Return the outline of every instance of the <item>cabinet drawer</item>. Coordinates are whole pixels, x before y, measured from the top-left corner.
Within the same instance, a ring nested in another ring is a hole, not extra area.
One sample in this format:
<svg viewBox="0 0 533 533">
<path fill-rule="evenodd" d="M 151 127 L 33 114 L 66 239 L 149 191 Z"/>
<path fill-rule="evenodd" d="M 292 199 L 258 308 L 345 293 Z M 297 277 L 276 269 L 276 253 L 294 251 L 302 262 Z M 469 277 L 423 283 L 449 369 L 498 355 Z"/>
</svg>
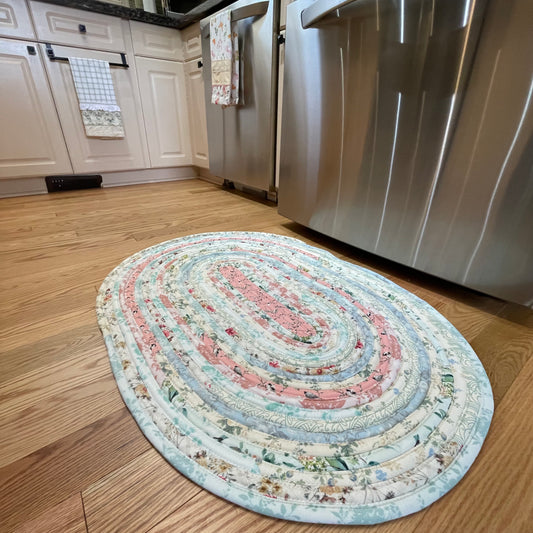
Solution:
<svg viewBox="0 0 533 533">
<path fill-rule="evenodd" d="M 125 52 L 125 40 L 123 26 L 123 22 L 120 18 L 54 5 L 31 1 L 30 4 L 38 39 L 53 43 L 71 45 L 85 48 Z"/>
<path fill-rule="evenodd" d="M 134 21 L 130 21 L 133 42 L 133 46 L 135 55 L 170 60 L 183 60 L 181 35 L 179 30 L 152 25 Z"/>
<path fill-rule="evenodd" d="M 188 60 L 200 57 L 202 54 L 201 46 L 200 23 L 196 23 L 182 30 L 181 31 L 183 44 L 183 48 L 184 60 Z"/>
<path fill-rule="evenodd" d="M 29 13 L 25 3 L 20 0 L 12 0 L 8 1 L 0 1 L 0 36 L 23 38 L 35 39 L 35 34 L 30 19 Z"/>
</svg>

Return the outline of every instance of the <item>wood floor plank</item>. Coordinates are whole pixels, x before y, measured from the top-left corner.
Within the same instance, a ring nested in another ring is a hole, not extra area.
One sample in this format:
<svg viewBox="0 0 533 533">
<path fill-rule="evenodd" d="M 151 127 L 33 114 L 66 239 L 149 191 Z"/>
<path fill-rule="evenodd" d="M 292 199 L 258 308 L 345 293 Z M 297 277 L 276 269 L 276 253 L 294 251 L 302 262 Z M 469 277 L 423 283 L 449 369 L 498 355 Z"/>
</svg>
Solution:
<svg viewBox="0 0 533 533">
<path fill-rule="evenodd" d="M 121 199 L 131 203 L 137 201 L 141 203 L 146 200 L 161 201 L 161 193 L 162 187 L 160 183 L 149 183 L 141 186 L 135 185 L 116 188 L 86 189 L 81 192 L 85 202 L 79 203 L 80 191 L 63 191 L 59 194 L 53 194 L 33 196 L 2 198 L 2 209 L 0 216 L 13 217 L 20 221 L 20 212 L 36 208 L 40 214 L 48 209 L 63 211 L 62 210 L 77 206 L 81 212 L 89 202 L 104 205 L 115 202 L 118 189 Z M 189 180 L 178 183 L 167 184 L 163 187 L 165 191 L 165 198 L 169 197 L 182 198 L 196 191 L 208 193 L 214 191 L 214 187 L 201 180 Z M 31 211 L 24 218 L 31 215 Z"/>
<path fill-rule="evenodd" d="M 76 386 L 69 390 L 44 399 L 19 411 L 0 415 L 0 467 L 8 464 L 51 444 L 56 440 L 72 433 L 114 412 L 122 409 L 123 403 L 112 376 L 108 373 L 105 377 L 82 385 Z"/>
<path fill-rule="evenodd" d="M 419 527 L 420 531 L 434 533 L 462 531 L 472 533 L 530 533 L 533 522 L 533 455 L 531 451 L 531 438 L 533 434 L 533 418 L 530 413 L 533 402 L 533 359 L 530 359 L 517 378 L 515 386 L 505 396 L 501 404 L 496 411 L 489 434 L 478 458 L 460 484 L 428 509 Z"/>
<path fill-rule="evenodd" d="M 94 322 L 41 338 L 28 338 L 25 344 L 11 350 L 4 351 L 0 354 L 1 360 L 0 385 L 27 373 L 59 363 L 65 359 L 82 355 L 88 359 L 96 358 L 105 348 L 101 341 L 101 333 L 95 322 Z"/>
<path fill-rule="evenodd" d="M 100 379 L 109 377 L 109 360 L 105 349 L 100 349 L 96 357 L 87 358 L 85 354 L 67 358 L 62 360 L 20 375 L 15 378 L 0 385 L 0 404 L 2 408 L 0 415 L 0 426 L 5 418 L 14 418 L 20 415 L 23 411 L 42 403 L 55 396 L 76 389 Z"/>
<path fill-rule="evenodd" d="M 470 343 L 480 359 L 489 377 L 492 386 L 495 404 L 498 405 L 522 369 L 533 353 L 533 329 L 513 323 L 503 319 L 499 319 L 487 325 Z"/>
<path fill-rule="evenodd" d="M 56 232 L 51 232 L 45 235 L 37 235 L 33 232 L 28 232 L 28 236 L 20 237 L 16 240 L 5 240 L 0 243 L 0 252 L 6 252 L 25 251 L 33 249 L 36 247 L 53 247 L 59 244 L 71 242 L 76 239 L 77 236 L 75 231 L 71 230 L 70 231 Z"/>
<path fill-rule="evenodd" d="M 130 462 L 152 447 L 140 431 L 126 408 L 122 408 L 108 416 L 85 426 L 81 429 L 11 464 L 0 469 L 0 478 L 2 482 L 0 493 L 0 522 L 3 532 L 11 531 L 20 524 L 36 517 L 115 470 Z"/>
<path fill-rule="evenodd" d="M 250 228 L 252 224 L 257 225 L 263 225 L 271 223 L 268 216 L 268 210 L 266 213 L 262 211 L 252 215 L 249 212 L 249 207 L 246 204 L 238 209 L 232 209 L 226 214 L 214 213 L 208 214 L 199 219 L 196 213 L 192 213 L 176 222 L 164 228 L 152 228 L 148 230 L 144 230 L 133 234 L 134 238 L 139 241 L 143 241 L 154 238 L 163 239 L 169 239 L 188 234 L 210 231 L 213 226 L 221 227 L 223 226 L 236 228 L 241 227 L 245 224 Z"/>
<path fill-rule="evenodd" d="M 434 307 L 450 321 L 465 338 L 470 344 L 485 328 L 493 326 L 498 319 L 496 314 L 481 311 L 475 308 L 457 301 L 441 301 L 436 303 Z"/>
<path fill-rule="evenodd" d="M 46 512 L 34 519 L 24 523 L 15 529 L 15 533 L 87 533 L 84 514 L 83 505 L 80 492 L 48 510 Z"/>
<path fill-rule="evenodd" d="M 48 302 L 58 297 L 70 295 L 74 301 L 73 293 L 86 285 L 101 282 L 110 270 L 111 262 L 103 262 L 99 259 L 82 262 L 74 262 L 52 271 L 46 270 L 40 270 L 13 278 L 0 280 L 0 291 L 3 296 L 0 306 L 1 310 L 7 312 L 13 309 L 17 309 L 21 305 L 27 305 L 31 300 L 37 304 Z"/>
<path fill-rule="evenodd" d="M 2 351 L 9 351 L 26 346 L 35 340 L 42 339 L 69 331 L 76 327 L 85 326 L 91 326 L 95 324 L 95 312 L 94 308 L 81 308 L 62 314 L 60 318 L 56 317 L 43 317 L 39 322 L 30 324 L 18 324 L 14 327 L 3 332 Z"/>
<path fill-rule="evenodd" d="M 83 290 L 86 285 L 93 283 L 98 279 L 94 272 L 94 263 L 90 263 L 86 266 L 78 264 L 76 268 L 71 265 L 61 271 L 55 271 L 56 276 L 51 276 L 50 272 L 38 272 L 24 276 L 19 276 L 17 280 L 3 281 L 0 285 L 0 290 L 4 298 L 0 303 L 0 308 L 4 313 L 19 309 L 23 306 L 31 308 L 30 305 L 44 305 L 53 298 L 66 296 L 75 302 L 79 294 L 83 294 Z M 87 270 L 87 275 L 83 276 L 84 266 Z"/>
<path fill-rule="evenodd" d="M 180 228 L 177 232 L 174 228 L 169 228 L 169 231 L 164 233 L 164 237 L 159 234 L 155 234 L 149 235 L 148 233 L 136 234 L 135 237 L 141 243 L 143 248 L 149 246 L 159 243 L 161 239 L 168 240 L 186 235 L 208 232 L 213 226 L 212 224 L 204 224 L 203 220 L 184 228 Z M 240 217 L 236 216 L 219 216 L 216 225 L 218 231 L 237 231 L 245 222 L 247 231 L 263 231 L 266 223 L 263 216 L 260 214 L 255 217 L 248 215 L 244 215 Z"/>
<path fill-rule="evenodd" d="M 13 253 L 7 254 L 2 258 L 2 262 L 7 263 L 7 267 L 3 268 L 4 274 L 4 279 L 13 279 L 40 271 L 49 271 L 52 277 L 57 268 L 67 267 L 78 262 L 83 263 L 89 261 L 99 260 L 113 264 L 133 254 L 138 248 L 137 242 L 132 238 L 117 237 L 106 244 L 90 246 L 86 243 L 77 243 L 58 246 L 54 251 L 43 252 L 38 250 L 26 252 L 21 252 L 17 259 L 13 259 Z"/>
<path fill-rule="evenodd" d="M 533 330 L 533 312 L 529 309 L 517 304 L 511 303 L 506 303 L 503 308 L 498 314 L 498 316 L 508 321 L 528 328 Z"/>
<path fill-rule="evenodd" d="M 158 454 L 153 448 L 126 465 L 93 484 L 83 492 L 83 496 L 88 527 L 91 533 L 146 531 L 159 522 L 175 509 L 183 505 L 202 489 L 179 473 Z M 115 512 L 118 507 L 120 513 Z"/>
<path fill-rule="evenodd" d="M 37 325 L 45 316 L 47 321 L 57 319 L 66 313 L 73 312 L 86 309 L 94 304 L 95 300 L 93 288 L 93 283 L 87 282 L 63 293 L 60 291 L 54 299 L 30 299 L 14 308 L 1 309 L 3 315 L 0 332 L 0 337 L 4 337 L 10 331 L 15 327 L 24 328 Z"/>
<path fill-rule="evenodd" d="M 63 217 L 58 219 L 58 223 L 48 222 L 32 229 L 26 239 L 18 239 L 18 248 L 7 249 L 0 253 L 0 258 L 13 264 L 24 264 L 30 261 L 42 260 L 59 255 L 72 254 L 80 250 L 84 251 L 96 248 L 103 244 L 111 245 L 121 243 L 126 232 L 108 232 L 98 237 L 93 230 L 90 235 L 80 236 L 77 226 L 73 221 L 68 221 Z M 54 241 L 50 238 L 51 234 L 55 235 L 70 233 L 72 237 Z M 30 245 L 26 246 L 24 241 L 30 241 Z"/>
</svg>

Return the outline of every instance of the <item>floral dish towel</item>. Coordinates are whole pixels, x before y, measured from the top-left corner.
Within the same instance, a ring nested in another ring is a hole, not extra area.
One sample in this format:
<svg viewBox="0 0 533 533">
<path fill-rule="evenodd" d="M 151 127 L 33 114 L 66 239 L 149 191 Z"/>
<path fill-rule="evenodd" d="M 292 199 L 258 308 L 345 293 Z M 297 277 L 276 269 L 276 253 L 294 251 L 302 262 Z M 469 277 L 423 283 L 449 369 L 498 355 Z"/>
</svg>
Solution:
<svg viewBox="0 0 533 533">
<path fill-rule="evenodd" d="M 73 57 L 69 57 L 69 62 L 73 78 L 86 135 L 90 137 L 109 138 L 124 138 L 124 131 L 121 110 L 117 103 L 109 63 L 101 60 Z"/>
<path fill-rule="evenodd" d="M 210 30 L 211 42 L 210 46 L 211 56 L 212 96 L 211 103 L 221 105 L 235 105 L 239 103 L 239 56 L 238 35 L 236 31 L 236 23 L 231 23 L 231 11 L 227 10 L 220 13 L 213 15 L 210 20 Z"/>
</svg>

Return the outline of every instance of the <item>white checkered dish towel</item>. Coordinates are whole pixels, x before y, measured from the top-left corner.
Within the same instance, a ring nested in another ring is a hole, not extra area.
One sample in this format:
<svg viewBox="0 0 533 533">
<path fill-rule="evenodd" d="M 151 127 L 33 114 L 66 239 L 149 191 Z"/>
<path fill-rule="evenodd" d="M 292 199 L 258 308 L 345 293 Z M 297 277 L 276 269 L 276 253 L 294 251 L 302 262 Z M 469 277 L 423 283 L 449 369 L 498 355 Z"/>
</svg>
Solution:
<svg viewBox="0 0 533 533">
<path fill-rule="evenodd" d="M 79 105 L 87 137 L 112 138 L 124 138 L 124 131 L 121 110 L 117 103 L 109 63 L 101 60 L 73 57 L 69 57 L 69 62 L 79 102 Z"/>
</svg>

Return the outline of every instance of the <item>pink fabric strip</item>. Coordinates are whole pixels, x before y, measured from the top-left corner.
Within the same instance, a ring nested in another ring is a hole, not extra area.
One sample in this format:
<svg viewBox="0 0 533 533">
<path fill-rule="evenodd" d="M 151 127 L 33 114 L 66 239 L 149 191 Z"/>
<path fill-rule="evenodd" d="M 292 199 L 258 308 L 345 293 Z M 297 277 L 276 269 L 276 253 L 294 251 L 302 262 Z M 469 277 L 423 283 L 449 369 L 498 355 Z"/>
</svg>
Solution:
<svg viewBox="0 0 533 533">
<path fill-rule="evenodd" d="M 297 337 L 312 337 L 317 334 L 316 330 L 308 323 L 251 281 L 244 275 L 240 269 L 228 265 L 220 268 L 219 272 L 227 279 L 230 284 L 249 300 L 258 306 L 263 312 Z"/>
</svg>

